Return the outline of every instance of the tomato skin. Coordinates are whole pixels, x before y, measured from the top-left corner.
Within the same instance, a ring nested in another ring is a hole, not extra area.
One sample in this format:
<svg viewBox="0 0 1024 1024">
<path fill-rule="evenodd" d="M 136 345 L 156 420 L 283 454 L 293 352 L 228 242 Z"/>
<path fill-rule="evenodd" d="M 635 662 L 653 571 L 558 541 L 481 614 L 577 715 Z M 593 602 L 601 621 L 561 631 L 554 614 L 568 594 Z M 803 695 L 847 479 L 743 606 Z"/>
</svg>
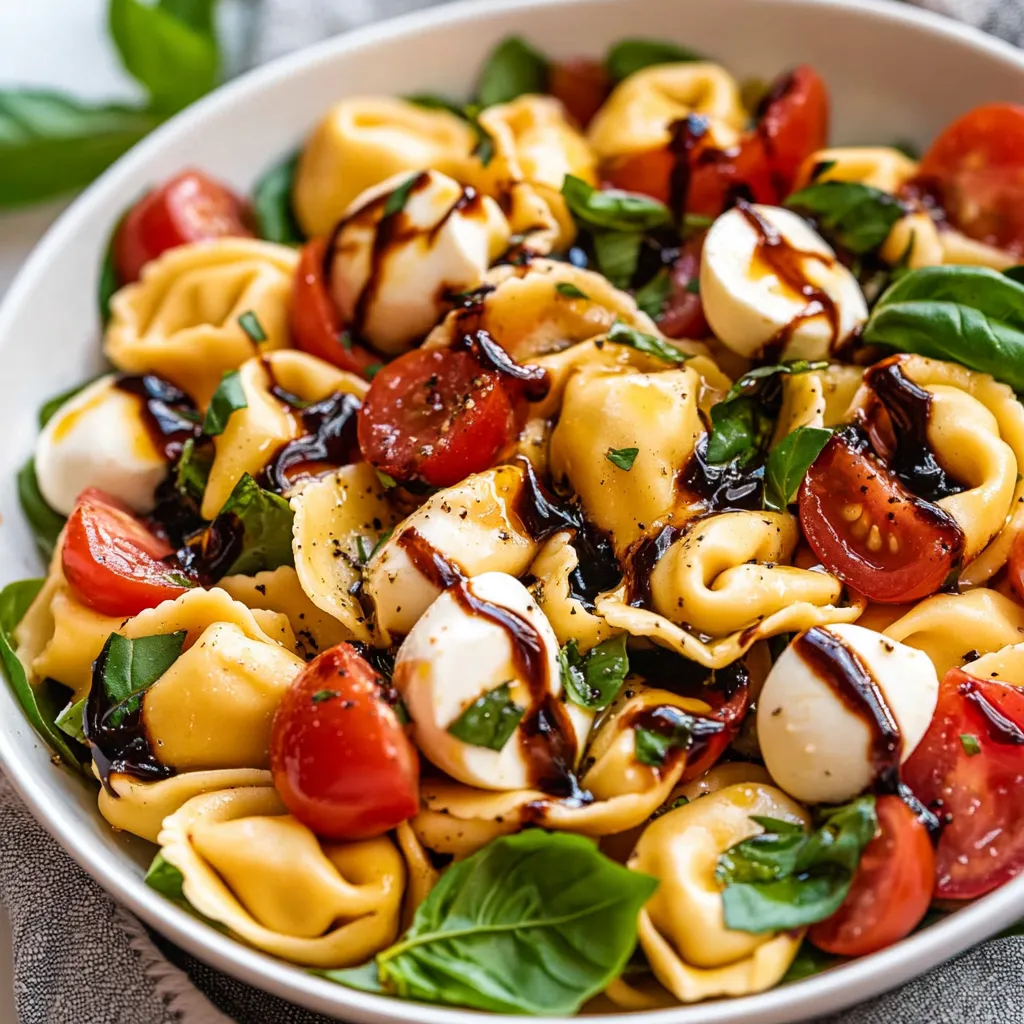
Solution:
<svg viewBox="0 0 1024 1024">
<path fill-rule="evenodd" d="M 392 707 L 385 700 L 379 676 L 351 645 L 342 643 L 321 653 L 299 674 L 278 705 L 272 726 L 271 763 L 275 787 L 291 814 L 318 835 L 329 839 L 352 840 L 377 837 L 419 812 L 419 757 Z"/>
<path fill-rule="evenodd" d="M 1020 254 L 1024 252 L 1024 106 L 1007 103 L 993 103 L 974 108 L 948 126 L 934 142 L 921 161 L 918 180 L 936 192 L 951 222 L 971 238 Z"/>
<path fill-rule="evenodd" d="M 812 926 L 808 933 L 809 940 L 820 949 L 837 956 L 854 957 L 870 954 L 891 945 L 908 935 L 924 917 L 930 905 L 935 867 L 935 854 L 928 831 L 912 810 L 896 795 L 882 795 L 876 801 L 879 830 L 864 851 L 850 890 L 839 910 L 829 918 Z"/>
<path fill-rule="evenodd" d="M 673 338 L 703 339 L 711 333 L 705 317 L 699 292 L 689 290 L 689 286 L 699 280 L 702 250 L 705 233 L 701 233 L 684 244 L 670 272 L 671 289 L 658 323 L 661 332 Z"/>
<path fill-rule="evenodd" d="M 936 852 L 935 897 L 950 899 L 971 899 L 988 893 L 1024 870 L 1024 689 L 992 679 L 979 679 L 952 667 L 941 682 L 937 706 L 928 731 L 901 770 L 903 779 L 924 804 L 936 811 L 944 825 Z M 979 750 L 972 755 L 964 746 L 963 736 L 975 737 Z"/>
<path fill-rule="evenodd" d="M 916 600 L 937 592 L 959 560 L 964 536 L 955 521 L 939 507 L 914 497 L 871 451 L 867 442 L 847 429 L 833 435 L 806 474 L 798 495 L 800 523 L 807 541 L 826 569 L 874 602 L 895 604 Z"/>
<path fill-rule="evenodd" d="M 611 80 L 602 62 L 585 58 L 573 58 L 568 60 L 552 63 L 549 75 L 548 92 L 563 103 L 570 115 L 579 126 L 585 128 L 609 95 L 611 88 Z"/>
<path fill-rule="evenodd" d="M 172 548 L 163 540 L 152 533 L 125 505 L 98 489 L 90 488 L 82 492 L 67 522 L 62 549 L 62 567 L 66 578 L 80 601 L 101 614 L 121 617 L 133 615 L 184 594 L 189 588 L 176 581 L 188 578 L 182 568 L 163 561 L 173 554 Z"/>
<path fill-rule="evenodd" d="M 698 698 L 711 704 L 712 710 L 706 717 L 721 721 L 725 727 L 722 732 L 712 735 L 697 749 L 696 756 L 688 760 L 680 782 L 686 782 L 700 777 L 714 766 L 735 738 L 750 705 L 749 678 L 729 692 L 715 686 L 705 687 Z"/>
<path fill-rule="evenodd" d="M 385 366 L 376 376 L 359 412 L 358 439 L 365 459 L 398 481 L 417 481 L 439 487 L 450 486 L 470 474 L 489 468 L 514 434 L 517 420 L 511 393 L 504 387 L 499 375 L 483 369 L 471 352 L 453 349 L 419 349 L 407 353 Z"/>
<path fill-rule="evenodd" d="M 324 360 L 343 370 L 364 375 L 368 367 L 381 364 L 379 357 L 361 345 L 350 343 L 347 348 L 342 342 L 344 328 L 338 311 L 326 283 L 324 265 L 328 238 L 313 239 L 303 247 L 293 286 L 290 320 L 290 329 L 293 342 L 299 349 Z"/>
<path fill-rule="evenodd" d="M 186 170 L 163 185 L 150 191 L 131 208 L 117 230 L 113 244 L 114 263 L 121 284 L 137 281 L 144 265 L 171 248 L 197 241 L 233 236 L 252 237 L 253 233 L 247 225 L 248 209 L 244 201 L 225 186 L 198 171 Z"/>
</svg>

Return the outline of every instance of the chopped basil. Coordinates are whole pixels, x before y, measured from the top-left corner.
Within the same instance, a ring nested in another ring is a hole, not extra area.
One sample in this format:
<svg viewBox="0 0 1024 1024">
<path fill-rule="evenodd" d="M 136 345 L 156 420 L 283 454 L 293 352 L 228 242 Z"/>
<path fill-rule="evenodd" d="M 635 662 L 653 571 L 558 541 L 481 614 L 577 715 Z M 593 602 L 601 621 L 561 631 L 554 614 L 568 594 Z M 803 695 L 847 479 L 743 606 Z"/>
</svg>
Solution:
<svg viewBox="0 0 1024 1024">
<path fill-rule="evenodd" d="M 384 365 L 383 363 L 374 363 L 364 367 L 363 372 L 365 376 L 368 380 L 373 380 L 376 375 L 383 369 Z"/>
<path fill-rule="evenodd" d="M 643 243 L 643 236 L 635 232 L 605 231 L 596 230 L 593 235 L 593 242 L 597 267 L 613 286 L 623 289 L 628 288 L 636 272 Z"/>
<path fill-rule="evenodd" d="M 162 852 L 157 852 L 144 878 L 145 883 L 156 891 L 175 902 L 185 902 L 183 890 L 184 877 L 181 871 L 166 860 Z"/>
<path fill-rule="evenodd" d="M 369 561 L 370 553 L 367 548 L 365 538 L 361 535 L 357 535 L 356 540 L 356 547 L 360 563 L 364 565 Z"/>
<path fill-rule="evenodd" d="M 965 753 L 970 757 L 976 756 L 981 753 L 981 747 L 977 736 L 970 734 L 960 734 L 960 739 L 961 745 Z"/>
<path fill-rule="evenodd" d="M 237 321 L 239 325 L 253 343 L 258 344 L 267 341 L 267 335 L 255 312 L 250 310 L 243 313 L 238 317 Z"/>
<path fill-rule="evenodd" d="M 190 497 L 196 501 L 202 501 L 213 462 L 212 452 L 203 448 L 197 448 L 194 438 L 188 438 L 183 446 L 181 454 L 175 468 L 175 488 L 181 495 Z"/>
<path fill-rule="evenodd" d="M 813 217 L 825 238 L 847 252 L 858 255 L 874 252 L 882 246 L 895 224 L 903 217 L 905 210 L 901 203 L 889 194 L 879 189 L 858 183 L 831 180 L 812 184 L 789 196 L 784 205 Z"/>
<path fill-rule="evenodd" d="M 600 710 L 609 706 L 619 693 L 629 671 L 629 662 L 626 650 L 626 636 L 622 634 L 598 644 L 584 655 L 580 655 L 576 639 L 571 639 L 559 652 L 560 676 L 568 696 L 574 703 L 592 710 Z"/>
<path fill-rule="evenodd" d="M 241 574 L 250 575 L 294 564 L 292 549 L 292 532 L 293 514 L 288 501 L 276 494 L 261 488 L 247 472 L 241 478 L 210 528 L 216 530 L 223 517 L 232 517 L 227 529 L 242 531 L 242 540 L 237 556 L 223 575 Z"/>
<path fill-rule="evenodd" d="M 443 110 L 463 119 L 468 119 L 467 111 L 471 108 L 438 94 L 426 93 L 419 93 L 409 95 L 403 98 L 408 102 L 426 109 L 437 110 Z"/>
<path fill-rule="evenodd" d="M 606 56 L 606 67 L 613 80 L 618 82 L 638 71 L 651 66 L 662 64 L 699 61 L 703 58 L 694 51 L 669 42 L 660 40 L 636 38 L 622 40 L 613 45 Z"/>
<path fill-rule="evenodd" d="M 765 507 L 783 512 L 794 500 L 805 475 L 831 436 L 831 429 L 803 426 L 795 429 L 770 450 L 765 466 Z"/>
<path fill-rule="evenodd" d="M 631 447 L 633 448 L 613 449 L 609 449 L 606 453 L 607 460 L 620 469 L 627 472 L 631 470 L 636 458 L 639 453 L 639 448 Z"/>
<path fill-rule="evenodd" d="M 510 683 L 506 682 L 488 691 L 468 706 L 448 727 L 448 733 L 469 744 L 497 751 L 501 750 L 512 736 L 525 713 L 525 708 L 514 703 L 511 697 Z"/>
<path fill-rule="evenodd" d="M 669 732 L 663 733 L 643 727 L 635 727 L 634 732 L 635 758 L 639 763 L 652 767 L 659 767 L 663 765 L 670 751 L 674 749 L 682 749 L 688 746 L 692 738 L 692 720 L 684 713 L 680 712 L 680 719 Z"/>
<path fill-rule="evenodd" d="M 671 277 L 667 268 L 661 268 L 648 282 L 636 291 L 634 297 L 639 308 L 654 320 L 662 313 L 666 301 L 672 290 L 672 284 Z"/>
<path fill-rule="evenodd" d="M 582 299 L 586 300 L 590 297 L 572 282 L 559 282 L 555 284 L 555 289 L 558 294 L 571 299 Z"/>
<path fill-rule="evenodd" d="M 562 194 L 570 210 L 578 221 L 589 227 L 618 231 L 641 232 L 672 225 L 672 216 L 668 206 L 646 195 L 614 189 L 602 190 L 595 188 L 581 178 L 568 174 L 563 181 Z"/>
<path fill-rule="evenodd" d="M 391 537 L 395 529 L 391 528 L 382 533 L 375 543 L 369 554 L 368 560 L 372 559 L 382 547 Z"/>
<path fill-rule="evenodd" d="M 148 636 L 133 640 L 116 633 L 110 634 L 93 668 L 102 668 L 100 680 L 109 710 L 103 715 L 103 726 L 118 728 L 127 717 L 140 709 L 144 693 L 168 670 L 181 654 L 187 631 L 182 630 L 174 633 Z"/>
<path fill-rule="evenodd" d="M 121 214 L 109 235 L 100 271 L 97 294 L 101 323 L 105 328 L 111 317 L 110 303 L 114 294 L 119 290 L 122 285 L 116 266 L 114 256 L 114 246 L 115 240 L 131 206 Z"/>
<path fill-rule="evenodd" d="M 687 283 L 685 287 L 685 291 L 691 294 L 700 295 L 700 285 L 699 278 L 694 278 Z"/>
<path fill-rule="evenodd" d="M 318 691 L 311 696 L 311 702 L 315 704 L 322 703 L 337 698 L 341 695 L 339 691 L 326 689 Z"/>
<path fill-rule="evenodd" d="M 878 825 L 874 796 L 868 794 L 840 807 L 818 809 L 816 830 L 808 834 L 788 826 L 782 830 L 767 831 L 736 844 L 719 857 L 715 879 L 725 887 L 722 894 L 726 927 L 755 934 L 800 928 L 831 916 L 845 900 L 864 849 L 874 836 Z"/>
<path fill-rule="evenodd" d="M 84 714 L 87 698 L 83 698 L 75 702 L 69 703 L 55 719 L 54 725 L 64 733 L 83 745 L 87 743 L 84 731 Z"/>
<path fill-rule="evenodd" d="M 518 36 L 512 36 L 503 40 L 489 55 L 484 65 L 477 90 L 477 103 L 483 108 L 511 101 L 524 94 L 537 94 L 546 92 L 549 70 L 548 60 L 522 38 Z"/>
<path fill-rule="evenodd" d="M 208 406 L 202 428 L 204 434 L 211 437 L 223 434 L 232 413 L 247 408 L 247 399 L 241 381 L 239 370 L 225 372 Z"/>
<path fill-rule="evenodd" d="M 29 524 L 38 549 L 47 560 L 52 556 L 59 535 L 64 526 L 66 519 L 47 504 L 40 491 L 36 474 L 34 459 L 30 459 L 17 474 L 17 487 L 20 506 Z"/>
<path fill-rule="evenodd" d="M 264 174 L 256 184 L 253 196 L 253 205 L 259 237 L 280 244 L 298 246 L 307 239 L 294 214 L 292 195 L 301 152 L 296 151 Z"/>
<path fill-rule="evenodd" d="M 381 485 L 386 489 L 390 489 L 397 486 L 397 481 L 390 475 L 381 470 L 377 469 L 375 471 Z"/>
<path fill-rule="evenodd" d="M 422 175 L 417 173 L 411 175 L 388 195 L 384 205 L 383 216 L 388 217 L 395 215 L 403 210 L 414 187 Z"/>
<path fill-rule="evenodd" d="M 606 340 L 612 343 L 625 345 L 670 364 L 681 364 L 691 357 L 658 337 L 640 331 L 617 320 L 607 333 Z"/>
</svg>

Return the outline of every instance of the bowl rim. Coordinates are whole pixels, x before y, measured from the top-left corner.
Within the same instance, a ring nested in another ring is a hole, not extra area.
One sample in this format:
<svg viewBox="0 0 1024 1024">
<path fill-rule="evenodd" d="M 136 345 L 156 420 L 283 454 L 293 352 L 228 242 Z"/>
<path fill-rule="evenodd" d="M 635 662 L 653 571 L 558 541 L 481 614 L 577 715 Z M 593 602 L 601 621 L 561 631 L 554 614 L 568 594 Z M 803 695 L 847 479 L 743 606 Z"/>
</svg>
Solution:
<svg viewBox="0 0 1024 1024">
<path fill-rule="evenodd" d="M 200 960 L 246 984 L 330 1016 L 343 1013 L 357 1021 L 407 1021 L 414 1011 L 419 1024 L 467 1024 L 494 1019 L 493 1013 L 416 1003 L 346 988 L 263 953 L 209 927 L 150 888 L 134 871 L 125 871 L 119 860 L 95 855 L 94 840 L 61 807 L 50 804 L 41 778 L 18 758 L 12 731 L 4 722 L 0 726 L 0 766 L 33 815 L 75 861 L 117 901 L 163 935 Z M 209 116 L 246 101 L 303 70 L 334 62 L 361 48 L 415 35 L 422 29 L 453 26 L 518 12 L 526 25 L 531 11 L 549 7 L 585 5 L 593 0 L 486 0 L 458 0 L 354 29 L 258 66 L 224 85 L 166 122 L 124 155 L 71 203 L 36 245 L 0 303 L 0 351 L 18 311 L 45 272 L 54 254 L 74 239 L 93 210 L 134 174 L 137 167 L 178 137 L 189 134 Z M 641 1016 L 645 1024 L 721 1024 L 754 1017 L 766 1024 L 832 1012 L 854 1004 L 865 990 L 877 996 L 915 977 L 992 935 L 1024 914 L 1024 874 L 928 928 L 888 948 L 796 982 L 759 993 L 649 1011 L 623 1011 L 601 1016 L 611 1024 L 628 1024 Z M 950 40 L 1024 73 L 1024 52 L 973 27 L 918 7 L 885 0 L 761 0 L 764 4 L 790 8 L 836 8 L 881 23 L 906 25 L 925 35 Z M 540 1024 L 553 1024 L 564 1017 L 533 1017 Z M 877 989 L 878 976 L 885 975 L 885 985 Z"/>
</svg>

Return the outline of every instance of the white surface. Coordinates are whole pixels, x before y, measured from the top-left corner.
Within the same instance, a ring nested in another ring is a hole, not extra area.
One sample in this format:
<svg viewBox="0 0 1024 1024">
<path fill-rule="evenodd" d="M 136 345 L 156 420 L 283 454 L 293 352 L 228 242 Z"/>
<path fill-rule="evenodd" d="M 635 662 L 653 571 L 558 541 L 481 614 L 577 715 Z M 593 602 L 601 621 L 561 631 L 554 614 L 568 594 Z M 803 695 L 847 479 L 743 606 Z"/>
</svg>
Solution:
<svg viewBox="0 0 1024 1024">
<path fill-rule="evenodd" d="M 296 144 L 331 101 L 349 92 L 466 91 L 484 52 L 506 33 L 524 30 L 553 55 L 600 51 L 625 32 L 677 39 L 716 55 L 742 75 L 770 77 L 781 69 L 807 60 L 823 71 L 833 90 L 838 141 L 888 140 L 910 135 L 921 144 L 953 116 L 981 102 L 999 99 L 1024 102 L 1024 57 L 1009 47 L 907 7 L 867 0 L 687 0 L 683 40 L 678 0 L 494 0 L 485 7 L 456 4 L 335 40 L 257 72 L 211 97 L 143 143 L 104 178 L 62 220 L 26 266 L 0 311 L 0 402 L 6 443 L 0 450 L 0 581 L 39 572 L 26 526 L 16 510 L 13 472 L 31 448 L 38 401 L 87 375 L 95 362 L 98 337 L 95 286 L 104 239 L 128 196 L 187 161 L 245 189 L 269 161 Z M 97 880 L 156 929 L 214 966 L 305 1006 L 358 1021 L 406 1021 L 413 1012 L 420 1024 L 456 1024 L 484 1019 L 479 1014 L 436 1007 L 417 1007 L 344 989 L 272 959 L 203 926 L 142 884 L 149 847 L 111 832 L 96 814 L 94 790 L 50 766 L 48 753 L 20 715 L 7 688 L 0 688 L 0 757 L 23 796 L 42 821 Z M 776 1024 L 833 1010 L 894 986 L 1000 929 L 1024 913 L 1024 877 L 891 949 L 798 983 L 753 997 L 648 1013 L 644 1024 Z M 606 1021 L 628 1021 L 630 1014 L 606 1017 Z"/>
</svg>

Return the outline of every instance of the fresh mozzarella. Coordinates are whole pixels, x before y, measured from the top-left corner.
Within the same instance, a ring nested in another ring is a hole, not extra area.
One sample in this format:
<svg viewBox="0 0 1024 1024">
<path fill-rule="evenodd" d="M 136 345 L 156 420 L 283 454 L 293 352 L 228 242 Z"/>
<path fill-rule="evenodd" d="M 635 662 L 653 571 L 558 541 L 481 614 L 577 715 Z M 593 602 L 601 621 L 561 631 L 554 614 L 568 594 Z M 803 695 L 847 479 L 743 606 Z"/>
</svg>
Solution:
<svg viewBox="0 0 1024 1024">
<path fill-rule="evenodd" d="M 43 429 L 36 448 L 35 465 L 40 492 L 50 506 L 63 515 L 70 515 L 80 493 L 86 488 L 95 487 L 124 502 L 140 514 L 151 511 L 156 506 L 155 490 L 167 473 L 167 462 L 152 440 L 146 426 L 141 398 L 116 387 L 116 374 L 101 377 L 59 408 Z"/>
<path fill-rule="evenodd" d="M 403 642 L 396 659 L 393 680 L 409 712 L 416 745 L 429 760 L 458 781 L 488 790 L 530 789 L 534 782 L 521 738 L 521 724 L 498 751 L 467 742 L 449 733 L 449 728 L 478 699 L 506 683 L 513 703 L 528 713 L 537 701 L 524 667 L 531 662 L 539 669 L 534 685 L 540 685 L 557 700 L 562 692 L 558 660 L 559 645 L 553 630 L 528 590 L 511 575 L 490 571 L 448 589 L 432 603 Z M 523 657 L 513 634 L 495 619 L 470 608 L 460 593 L 464 587 L 472 597 L 525 624 L 539 658 Z M 591 714 L 571 703 L 563 705 L 576 736 L 577 751 L 581 749 L 590 724 Z"/>
<path fill-rule="evenodd" d="M 872 785 L 877 771 L 870 749 L 874 733 L 871 723 L 860 716 L 801 653 L 799 643 L 791 644 L 773 665 L 758 700 L 757 725 L 761 753 L 774 782 L 796 799 L 808 803 L 843 803 L 855 797 Z M 852 623 L 822 627 L 856 655 L 875 683 L 900 731 L 902 762 L 909 757 L 926 732 L 936 706 L 939 680 L 929 656 L 872 630 Z"/>
<path fill-rule="evenodd" d="M 426 171 L 416 176 L 403 206 L 382 224 L 388 198 L 409 181 L 408 173 L 397 175 L 361 194 L 346 214 L 334 238 L 331 289 L 344 322 L 356 324 L 360 334 L 385 354 L 399 354 L 428 332 L 446 310 L 445 294 L 478 288 L 490 263 L 507 248 L 511 234 L 507 220 L 495 201 L 437 171 Z"/>
<path fill-rule="evenodd" d="M 781 355 L 786 358 L 826 359 L 833 347 L 867 319 L 868 311 L 864 297 L 853 274 L 836 260 L 834 251 L 797 214 L 782 208 L 754 206 L 750 215 L 761 218 L 781 239 L 784 258 L 792 259 L 804 293 L 791 282 L 783 281 L 765 256 L 762 233 L 742 209 L 731 209 L 714 222 L 704 242 L 699 287 L 704 311 L 713 332 L 726 347 L 745 357 L 757 357 L 772 343 L 783 342 Z M 838 330 L 834 330 L 829 316 L 812 292 L 819 289 L 834 305 Z"/>
</svg>

